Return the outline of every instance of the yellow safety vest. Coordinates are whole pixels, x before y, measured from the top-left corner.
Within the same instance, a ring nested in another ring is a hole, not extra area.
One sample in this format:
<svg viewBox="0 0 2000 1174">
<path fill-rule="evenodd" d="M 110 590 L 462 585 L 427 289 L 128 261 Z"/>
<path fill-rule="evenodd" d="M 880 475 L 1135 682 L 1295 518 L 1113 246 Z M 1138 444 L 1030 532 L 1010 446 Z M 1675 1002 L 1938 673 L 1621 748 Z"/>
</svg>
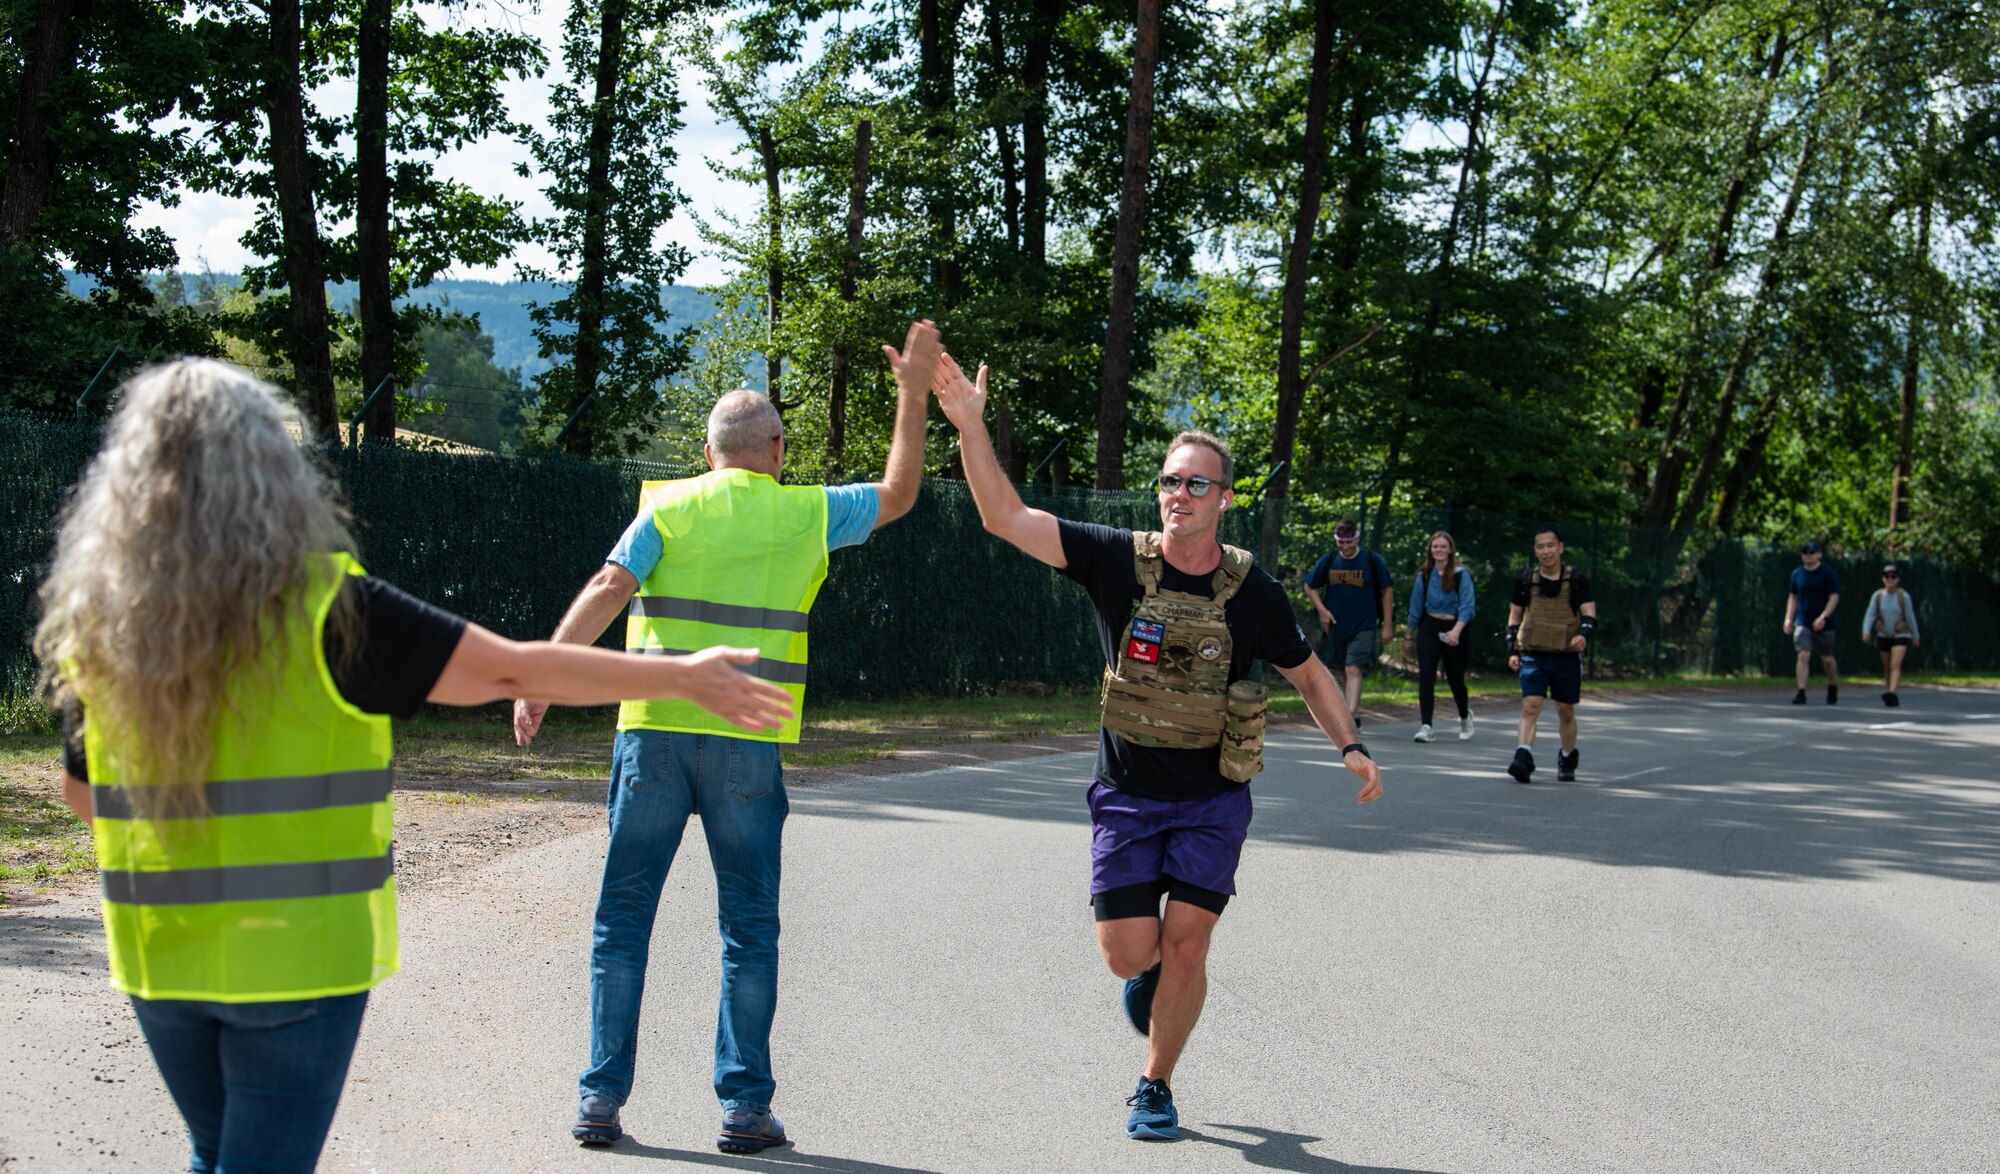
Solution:
<svg viewBox="0 0 2000 1174">
<path fill-rule="evenodd" d="M 808 614 L 828 569 L 826 490 L 819 486 L 784 486 L 768 475 L 737 469 L 721 469 L 690 479 L 644 483 L 639 509 L 650 516 L 661 537 L 664 553 L 629 604 L 626 649 L 639 654 L 678 654 L 720 645 L 758 648 L 762 659 L 747 671 L 784 688 L 792 696 L 794 716 L 779 729 L 752 733 L 683 700 L 624 701 L 620 708 L 618 728 L 719 734 L 757 741 L 795 743 L 799 740 L 808 662 Z"/>
<path fill-rule="evenodd" d="M 85 739 L 112 985 L 142 998 L 259 1002 L 327 997 L 368 990 L 399 968 L 392 856 L 391 731 L 388 717 L 360 712 L 340 695 L 322 653 L 323 623 L 346 576 L 364 573 L 352 559 L 337 555 L 315 560 L 302 605 L 263 651 L 267 676 L 247 674 L 227 685 L 227 702 L 215 715 L 205 818 L 137 818 L 128 771 L 130 749 L 104 736 L 113 723 L 87 720 Z"/>
</svg>

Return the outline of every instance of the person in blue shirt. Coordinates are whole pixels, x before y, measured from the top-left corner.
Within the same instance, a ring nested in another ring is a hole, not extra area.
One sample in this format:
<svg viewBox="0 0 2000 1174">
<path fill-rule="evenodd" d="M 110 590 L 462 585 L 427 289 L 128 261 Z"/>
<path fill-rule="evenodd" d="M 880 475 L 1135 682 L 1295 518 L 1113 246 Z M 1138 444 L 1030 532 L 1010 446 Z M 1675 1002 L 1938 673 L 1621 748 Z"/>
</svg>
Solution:
<svg viewBox="0 0 2000 1174">
<path fill-rule="evenodd" d="M 1322 629 L 1321 658 L 1342 683 L 1347 709 L 1358 718 L 1362 677 L 1379 660 L 1379 654 L 1390 638 L 1394 610 L 1392 581 L 1385 561 L 1378 553 L 1361 548 L 1358 523 L 1352 518 L 1341 518 L 1335 525 L 1336 550 L 1323 556 L 1308 573 L 1303 590 L 1317 614 Z"/>
<path fill-rule="evenodd" d="M 726 1153 L 753 1153 L 789 1142 L 783 1124 L 770 1112 L 775 1087 L 769 1041 L 778 1001 L 779 882 L 782 832 L 788 809 L 778 744 L 715 734 L 640 727 L 621 729 L 614 747 L 608 804 L 610 832 L 591 954 L 590 1065 L 579 1077 L 579 1108 L 571 1136 L 587 1145 L 612 1145 L 623 1133 L 618 1114 L 632 1091 L 649 945 L 656 909 L 689 817 L 698 812 L 716 877 L 723 959 L 713 1076 L 724 1119 L 715 1144 Z M 943 346 L 933 324 L 913 324 L 902 353 L 883 347 L 898 386 L 897 409 L 884 479 L 881 483 L 825 487 L 824 550 L 853 546 L 910 511 L 921 482 L 928 389 Z M 642 508 L 597 573 L 586 584 L 554 632 L 556 642 L 592 644 L 662 565 L 673 567 L 651 510 Z M 784 424 L 768 396 L 740 389 L 721 396 L 710 415 L 704 454 L 714 472 L 778 479 L 785 454 Z M 546 706 L 520 702 L 513 713 L 516 740 L 525 747 L 538 730 Z M 730 532 L 731 516 L 701 513 L 689 524 Z M 752 533 L 741 541 L 770 541 Z"/>
<path fill-rule="evenodd" d="M 1837 666 L 1835 656 L 1836 629 L 1832 619 L 1840 599 L 1840 586 L 1837 574 L 1831 566 L 1824 564 L 1821 544 L 1810 539 L 1801 546 L 1802 565 L 1792 571 L 1783 628 L 1786 635 L 1792 638 L 1797 652 L 1796 663 L 1797 690 L 1791 704 L 1807 704 L 1806 689 L 1813 655 L 1819 656 L 1827 678 L 1826 704 L 1832 705 L 1838 702 Z"/>
<path fill-rule="evenodd" d="M 1436 677 L 1442 663 L 1459 717 L 1458 740 L 1468 740 L 1474 732 L 1465 678 L 1470 650 L 1464 632 L 1476 609 L 1471 574 L 1457 563 L 1454 539 L 1441 530 L 1430 537 L 1425 557 L 1416 574 L 1406 619 L 1405 658 L 1414 651 L 1419 667 L 1420 725 L 1413 740 L 1422 743 L 1432 742 Z"/>
</svg>

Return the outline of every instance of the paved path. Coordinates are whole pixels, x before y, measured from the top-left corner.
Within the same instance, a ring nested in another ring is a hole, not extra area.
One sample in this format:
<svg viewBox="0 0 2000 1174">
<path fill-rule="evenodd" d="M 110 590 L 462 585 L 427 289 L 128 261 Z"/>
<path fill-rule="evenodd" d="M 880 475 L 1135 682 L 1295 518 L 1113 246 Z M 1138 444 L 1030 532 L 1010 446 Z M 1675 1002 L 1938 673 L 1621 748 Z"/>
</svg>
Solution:
<svg viewBox="0 0 2000 1174">
<path fill-rule="evenodd" d="M 1388 798 L 1362 809 L 1324 740 L 1287 733 L 1271 749 L 1237 901 L 1218 930 L 1210 1003 L 1175 1085 L 1188 1136 L 1172 1148 L 1123 1140 L 1123 1103 L 1144 1056 L 1095 954 L 1085 895 L 1084 755 L 864 780 L 796 793 L 788 836 L 778 1108 L 799 1144 L 758 1160 L 714 1154 L 708 1068 L 717 970 L 712 887 L 696 836 L 671 881 L 655 944 L 638 1087 L 618 1150 L 581 1152 L 565 1136 L 584 1045 L 588 926 L 603 833 L 555 840 L 404 899 L 406 971 L 377 991 L 324 1168 L 397 1171 L 652 1170 L 661 1162 L 793 1171 L 1387 1171 L 1992 1170 L 2000 1141 L 2000 693 L 1924 689 L 1890 712 L 1861 689 L 1849 705 L 1792 709 L 1777 696 L 1584 704 L 1583 782 L 1519 787 L 1501 776 L 1512 727 L 1491 713 L 1473 743 L 1408 744 L 1406 728 L 1370 730 L 1385 766 Z M 20 1171 L 169 1169 L 184 1156 L 177 1122 L 125 1009 L 103 986 L 94 908 L 73 902 L 0 921 L 0 1149 Z"/>
</svg>

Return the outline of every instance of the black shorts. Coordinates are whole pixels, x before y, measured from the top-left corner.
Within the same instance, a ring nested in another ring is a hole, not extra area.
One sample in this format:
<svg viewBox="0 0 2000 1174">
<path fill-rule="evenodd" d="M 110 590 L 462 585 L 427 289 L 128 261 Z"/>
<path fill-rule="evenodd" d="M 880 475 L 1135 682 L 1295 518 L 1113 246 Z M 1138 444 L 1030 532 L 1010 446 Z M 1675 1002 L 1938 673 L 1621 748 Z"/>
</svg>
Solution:
<svg viewBox="0 0 2000 1174">
<path fill-rule="evenodd" d="M 1912 643 L 1912 637 L 1906 636 L 1881 636 L 1876 638 L 1875 643 L 1876 649 L 1880 652 L 1886 653 L 1898 646 L 1907 647 Z"/>
</svg>

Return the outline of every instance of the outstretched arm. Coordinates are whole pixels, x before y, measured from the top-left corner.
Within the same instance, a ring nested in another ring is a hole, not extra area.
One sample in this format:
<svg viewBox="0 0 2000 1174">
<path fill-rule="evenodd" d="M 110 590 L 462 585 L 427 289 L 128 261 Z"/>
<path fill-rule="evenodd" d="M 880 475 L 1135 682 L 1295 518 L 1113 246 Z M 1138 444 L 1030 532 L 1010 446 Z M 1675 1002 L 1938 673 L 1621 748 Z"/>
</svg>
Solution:
<svg viewBox="0 0 2000 1174">
<path fill-rule="evenodd" d="M 551 637 L 557 643 L 589 645 L 595 642 L 620 612 L 624 611 L 639 584 L 632 572 L 615 563 L 607 563 L 591 578 L 573 601 Z M 538 731 L 549 702 L 518 699 L 515 704 L 513 719 L 517 745 L 527 746 Z"/>
<path fill-rule="evenodd" d="M 758 662 L 756 649 L 715 647 L 684 655 L 642 656 L 567 643 L 512 641 L 470 623 L 426 699 L 434 703 L 469 706 L 511 697 L 567 705 L 599 705 L 637 698 L 668 698 L 688 700 L 738 726 L 755 731 L 777 728 L 793 713 L 790 695 L 783 689 L 738 670 Z"/>
<path fill-rule="evenodd" d="M 954 359 L 946 353 L 939 360 L 932 386 L 948 419 L 959 431 L 963 467 L 985 529 L 1046 564 L 1059 569 L 1067 566 L 1056 516 L 1025 506 L 1011 480 L 1000 467 L 982 417 L 987 395 L 987 367 L 979 367 L 976 382 L 968 381 Z"/>
<path fill-rule="evenodd" d="M 940 334 L 931 320 L 912 323 L 901 352 L 885 344 L 882 349 L 898 384 L 898 401 L 884 481 L 875 484 L 879 505 L 874 529 L 879 529 L 906 514 L 915 502 L 921 482 L 924 453 L 924 421 L 928 406 L 927 398 L 941 350 Z"/>
<path fill-rule="evenodd" d="M 1300 692 L 1317 724 L 1338 748 L 1359 742 L 1359 736 L 1340 690 L 1326 668 L 1315 655 L 1292 668 L 1279 667 L 1278 671 Z M 1343 754 L 1343 763 L 1350 773 L 1362 780 L 1363 784 L 1356 801 L 1363 804 L 1379 799 L 1383 792 L 1378 765 L 1367 755 L 1357 750 Z"/>
</svg>

